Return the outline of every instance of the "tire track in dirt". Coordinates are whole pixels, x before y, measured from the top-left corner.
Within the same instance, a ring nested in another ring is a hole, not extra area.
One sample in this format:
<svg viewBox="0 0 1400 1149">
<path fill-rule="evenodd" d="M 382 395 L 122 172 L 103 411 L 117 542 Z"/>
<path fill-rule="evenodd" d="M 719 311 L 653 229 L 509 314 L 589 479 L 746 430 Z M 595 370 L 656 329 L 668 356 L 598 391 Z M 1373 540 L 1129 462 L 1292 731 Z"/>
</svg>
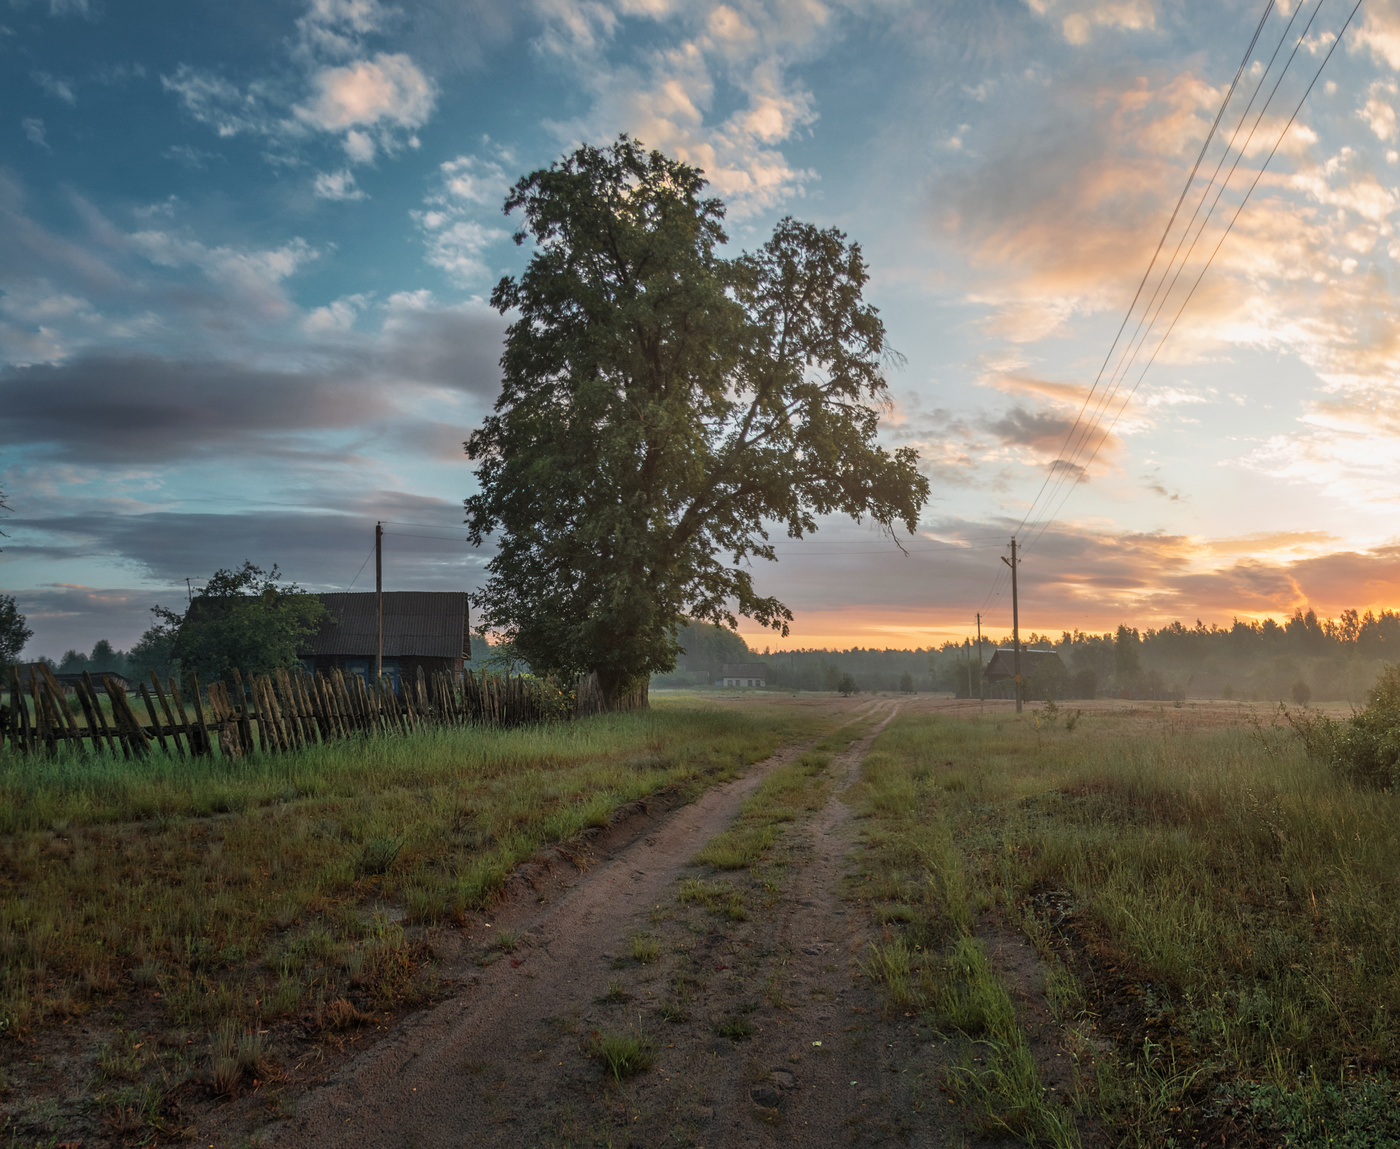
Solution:
<svg viewBox="0 0 1400 1149">
<path fill-rule="evenodd" d="M 580 1057 L 575 1030 L 608 982 L 614 955 L 649 909 L 667 900 L 694 853 L 736 816 L 743 801 L 773 769 L 798 757 L 811 743 L 786 747 L 733 782 L 715 786 L 585 875 L 559 901 L 545 907 L 518 902 L 502 907 L 492 925 L 520 932 L 524 943 L 511 957 L 475 972 L 474 987 L 402 1024 L 395 1033 L 338 1071 L 325 1085 L 302 1098 L 295 1116 L 264 1129 L 258 1141 L 261 1146 L 400 1146 L 409 1147 L 552 1143 L 537 1131 L 542 1119 L 556 1128 L 568 1127 L 572 1097 L 592 1098 L 602 1089 L 597 1068 Z"/>
</svg>

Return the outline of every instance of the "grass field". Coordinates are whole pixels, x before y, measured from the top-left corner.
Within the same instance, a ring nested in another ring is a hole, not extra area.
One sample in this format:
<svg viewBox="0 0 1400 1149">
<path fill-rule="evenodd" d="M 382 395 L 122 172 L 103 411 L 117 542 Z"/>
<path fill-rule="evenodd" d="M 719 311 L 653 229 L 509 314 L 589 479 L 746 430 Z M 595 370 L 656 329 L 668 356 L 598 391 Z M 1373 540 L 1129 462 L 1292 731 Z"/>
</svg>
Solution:
<svg viewBox="0 0 1400 1149">
<path fill-rule="evenodd" d="M 259 1056 L 248 1035 L 276 1017 L 309 1017 L 328 1028 L 352 1024 L 375 1006 L 401 1006 L 430 996 L 435 987 L 429 951 L 416 930 L 492 904 L 510 870 L 544 846 L 606 823 L 620 805 L 667 788 L 698 790 L 795 737 L 821 734 L 837 723 L 818 708 L 753 703 L 734 708 L 697 707 L 678 696 L 641 713 L 503 731 L 468 729 L 338 743 L 286 755 L 230 761 L 153 756 L 134 762 L 80 758 L 0 757 L 0 1058 L 20 1055 L 4 1038 L 27 1038 L 69 1018 L 91 1014 L 121 1027 L 140 1005 L 144 1027 L 189 1030 L 202 1057 L 208 1041 L 222 1050 L 225 1074 L 255 1073 Z M 139 1033 L 126 1032 L 95 1083 L 145 1080 L 159 1051 Z"/>
<path fill-rule="evenodd" d="M 988 1128 L 1054 1144 L 1201 1145 L 1400 1145 L 1395 1073 L 1400 1009 L 1400 795 L 1354 788 L 1305 755 L 1286 727 L 1234 707 L 1037 709 L 1018 718 L 1005 707 L 978 716 L 974 705 L 956 716 L 907 713 L 883 732 L 865 761 L 861 797 L 866 821 L 863 895 L 893 924 L 869 963 L 895 1005 L 926 1011 L 935 1023 L 978 1039 L 949 1086 Z M 1057 1023 L 1059 1049 L 1075 1066 L 1073 1088 L 1060 1100 L 1046 1088 L 1012 1004 L 1013 986 L 990 967 L 990 938 L 1019 930 L 1039 951 L 1042 981 L 1034 989 Z"/>
</svg>

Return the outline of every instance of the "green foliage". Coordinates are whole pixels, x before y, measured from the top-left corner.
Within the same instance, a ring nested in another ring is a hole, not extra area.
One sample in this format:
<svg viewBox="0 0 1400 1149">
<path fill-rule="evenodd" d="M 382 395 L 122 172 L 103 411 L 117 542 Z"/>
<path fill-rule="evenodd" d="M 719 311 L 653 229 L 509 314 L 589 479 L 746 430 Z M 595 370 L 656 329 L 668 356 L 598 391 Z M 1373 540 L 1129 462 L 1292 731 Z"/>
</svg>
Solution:
<svg viewBox="0 0 1400 1149">
<path fill-rule="evenodd" d="M 265 673 L 297 664 L 300 648 L 330 617 L 318 598 L 302 592 L 296 584 L 280 582 L 276 564 L 268 572 L 246 561 L 239 570 L 217 570 L 183 615 L 158 607 L 152 609 L 161 621 L 144 635 L 140 644 L 144 654 L 157 659 L 164 649 L 185 671 L 194 671 L 206 680 L 223 677 L 236 668 L 246 675 Z"/>
<path fill-rule="evenodd" d="M 843 695 L 848 697 L 859 692 L 859 687 L 853 675 L 849 673 L 844 673 L 840 677 L 835 688 Z"/>
<path fill-rule="evenodd" d="M 588 1044 L 588 1053 L 602 1064 L 606 1072 L 610 1073 L 616 1082 L 649 1069 L 654 1062 L 655 1054 L 655 1044 L 649 1037 L 610 1033 L 594 1033 Z"/>
<path fill-rule="evenodd" d="M 1288 719 L 1311 758 L 1328 762 L 1342 775 L 1357 785 L 1382 789 L 1400 789 L 1400 663 L 1385 666 L 1367 697 L 1367 706 L 1343 723 L 1318 713 L 1289 714 Z"/>
<path fill-rule="evenodd" d="M 0 595 L 0 664 L 16 662 L 33 633 L 26 623 L 26 616 L 19 612 L 14 597 L 9 595 Z"/>
<path fill-rule="evenodd" d="M 759 252 L 732 260 L 721 257 L 723 205 L 703 196 L 702 173 L 623 137 L 606 150 L 587 146 L 517 182 L 505 206 L 524 215 L 517 243 L 531 237 L 536 249 L 522 277 L 503 279 L 492 294 L 493 307 L 514 315 L 502 360 L 504 385 L 494 411 L 466 444 L 482 489 L 465 503 L 472 542 L 499 535 L 490 579 L 478 598 L 485 627 L 502 632 L 539 673 L 567 677 L 596 670 L 606 697 L 623 693 L 646 674 L 671 670 L 679 649 L 676 633 L 688 618 L 734 626 L 739 614 L 784 632 L 792 614 L 779 600 L 756 595 L 745 559 L 777 557 L 765 531 L 776 522 L 795 538 L 815 530 L 817 515 L 839 512 L 912 529 L 929 491 L 911 448 L 886 453 L 875 439 L 886 397 L 884 326 L 862 298 L 867 271 L 860 249 L 839 233 L 784 219 Z"/>
</svg>

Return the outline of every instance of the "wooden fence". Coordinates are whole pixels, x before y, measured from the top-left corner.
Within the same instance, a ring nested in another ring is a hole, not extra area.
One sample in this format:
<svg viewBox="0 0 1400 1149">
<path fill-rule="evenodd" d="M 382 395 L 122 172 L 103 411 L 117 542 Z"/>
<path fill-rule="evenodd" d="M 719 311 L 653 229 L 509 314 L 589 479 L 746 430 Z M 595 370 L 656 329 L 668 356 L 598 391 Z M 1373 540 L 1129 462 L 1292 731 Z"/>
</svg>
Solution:
<svg viewBox="0 0 1400 1149">
<path fill-rule="evenodd" d="M 386 678 L 373 685 L 353 674 L 277 670 L 273 675 L 251 675 L 246 685 L 239 671 L 202 688 L 196 675 L 189 676 L 189 704 L 174 677 L 163 686 L 154 673 L 135 692 L 145 713 L 144 721 L 120 682 L 107 675 L 102 680 L 111 713 L 104 712 L 96 685 L 86 672 L 74 688 L 76 710 L 48 667 L 39 665 L 26 686 L 13 666 L 9 675 L 10 705 L 0 707 L 0 747 L 23 753 L 56 753 L 61 744 L 81 752 L 139 757 L 156 747 L 181 756 L 220 755 L 233 758 L 256 752 L 278 753 L 350 737 L 407 732 L 431 726 L 516 725 L 567 715 L 573 709 L 567 697 L 539 680 L 469 673 L 460 679 L 444 673 L 404 681 L 396 692 Z"/>
</svg>

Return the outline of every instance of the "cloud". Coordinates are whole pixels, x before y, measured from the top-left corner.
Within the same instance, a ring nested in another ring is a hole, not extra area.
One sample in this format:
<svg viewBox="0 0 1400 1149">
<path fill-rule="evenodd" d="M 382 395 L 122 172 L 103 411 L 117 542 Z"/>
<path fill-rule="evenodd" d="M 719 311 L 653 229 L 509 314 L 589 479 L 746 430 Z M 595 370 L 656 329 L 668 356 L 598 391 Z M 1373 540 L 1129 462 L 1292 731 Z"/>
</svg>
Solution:
<svg viewBox="0 0 1400 1149">
<path fill-rule="evenodd" d="M 41 118 L 23 118 L 21 122 L 21 127 L 27 139 L 36 145 L 50 151 L 52 150 L 46 139 L 45 125 Z"/>
<path fill-rule="evenodd" d="M 410 213 L 424 236 L 428 263 L 441 269 L 459 286 L 472 286 L 490 277 L 491 272 L 482 256 L 488 247 L 509 237 L 509 232 L 481 224 L 471 217 L 488 205 L 496 208 L 503 200 L 510 181 L 499 163 L 466 154 L 439 165 L 440 185 L 424 198 L 424 208 Z"/>
<path fill-rule="evenodd" d="M 1396 115 L 1393 105 L 1384 98 L 1388 95 L 1394 97 L 1397 92 L 1397 84 L 1393 81 L 1377 81 L 1370 84 L 1367 101 L 1357 113 L 1358 117 L 1365 121 L 1379 140 L 1386 141 L 1396 138 Z"/>
<path fill-rule="evenodd" d="M 0 372 L 0 391 L 8 417 L 0 427 L 0 443 L 37 449 L 42 446 L 61 458 L 77 462 L 135 463 L 176 460 L 215 451 L 264 452 L 300 432 L 354 427 L 394 414 L 394 403 L 362 377 L 349 382 L 325 373 L 259 371 L 234 363 L 171 360 L 136 355 L 79 357 L 64 363 L 12 368 Z"/>
<path fill-rule="evenodd" d="M 189 170 L 196 171 L 206 170 L 211 160 L 222 158 L 216 153 L 204 151 L 189 145 L 171 145 L 160 154 L 165 158 L 173 160 Z"/>
<path fill-rule="evenodd" d="M 77 101 L 72 80 L 56 77 L 45 71 L 37 70 L 31 73 L 31 77 L 38 86 L 48 94 L 71 106 L 76 105 Z"/>
<path fill-rule="evenodd" d="M 1395 70 L 1400 71 L 1400 5 L 1394 0 L 1372 0 L 1365 8 L 1361 24 L 1352 32 L 1351 51 L 1368 50 L 1377 63 L 1383 63 Z"/>
<path fill-rule="evenodd" d="M 335 58 L 350 58 L 360 52 L 365 37 L 381 30 L 391 21 L 393 14 L 376 0 L 311 0 L 307 12 L 296 21 L 302 50 L 312 56 L 323 55 Z"/>
<path fill-rule="evenodd" d="M 354 201 L 366 198 L 366 193 L 357 187 L 354 175 L 347 168 L 333 173 L 318 173 L 313 189 L 316 197 L 336 201 Z"/>
<path fill-rule="evenodd" d="M 175 95 L 192 118 L 214 129 L 219 136 L 225 138 L 247 133 L 256 134 L 270 134 L 278 130 L 278 118 L 272 109 L 276 101 L 269 84 L 257 81 L 243 89 L 219 75 L 197 69 L 187 64 L 180 64 L 172 75 L 161 75 L 161 82 L 164 90 Z"/>
<path fill-rule="evenodd" d="M 817 0 L 767 7 L 707 2 L 693 5 L 565 0 L 541 0 L 535 7 L 543 25 L 536 48 L 575 69 L 594 100 L 587 115 L 555 127 L 565 137 L 611 138 L 621 127 L 645 143 L 702 169 L 736 220 L 772 208 L 803 191 L 816 173 L 792 165 L 780 148 L 814 123 L 818 114 L 811 93 L 788 77 L 793 66 L 814 59 L 835 36 L 833 12 Z M 636 64 L 616 62 L 609 54 L 628 23 L 644 24 L 658 44 Z M 713 114 L 718 107 L 732 107 L 726 116 Z"/>
<path fill-rule="evenodd" d="M 1233 617 L 1289 616 L 1298 606 L 1311 606 L 1326 618 L 1346 609 L 1392 607 L 1400 598 L 1400 545 L 1382 544 L 1365 551 L 1338 547 L 1336 539 L 1322 532 L 1288 532 L 1220 537 L 1124 531 L 1059 522 L 1021 553 L 1020 617 L 1022 632 L 1107 631 L 1124 622 L 1139 628 L 1198 618 L 1227 626 Z M 1009 589 L 989 595 L 1015 521 L 948 518 L 925 523 L 902 555 L 893 544 L 850 524 L 827 520 L 810 540 L 780 543 L 778 564 L 760 564 L 754 572 L 759 593 L 776 594 L 796 611 L 795 645 L 811 645 L 827 635 L 844 645 L 855 632 L 884 633 L 876 645 L 904 646 L 915 636 L 953 627 L 960 638 L 980 610 L 985 634 L 1011 627 Z M 930 603 L 927 587 L 938 586 L 936 600 Z"/>
<path fill-rule="evenodd" d="M 282 287 L 282 283 L 304 265 L 317 259 L 320 254 L 298 236 L 278 248 L 257 250 L 222 245 L 210 247 L 186 234 L 155 230 L 135 232 L 126 239 L 132 248 L 157 265 L 170 268 L 196 267 L 215 283 L 255 310 L 257 314 L 269 319 L 286 319 L 294 310 Z"/>
<path fill-rule="evenodd" d="M 405 52 L 369 52 L 368 38 L 384 34 L 401 20 L 402 14 L 373 0 L 312 0 L 297 24 L 298 36 L 289 53 L 300 74 L 272 74 L 241 85 L 221 75 L 183 63 L 161 79 L 165 90 L 175 95 L 190 116 L 225 137 L 247 134 L 270 138 L 283 148 L 297 148 L 319 133 L 338 136 L 350 163 L 370 163 L 378 153 L 391 154 L 420 144 L 414 131 L 428 121 L 436 105 L 437 85 Z"/>
<path fill-rule="evenodd" d="M 343 297 L 307 314 L 301 332 L 313 341 L 264 348 L 265 366 L 241 359 L 92 351 L 49 362 L 0 369 L 0 400 L 7 417 L 0 425 L 0 443 L 29 457 L 75 463 L 142 465 L 215 457 L 229 465 L 306 450 L 345 456 L 344 434 L 365 442 L 391 435 L 401 445 L 422 434 L 437 458 L 448 441 L 455 459 L 468 428 L 450 424 L 462 404 L 486 406 L 499 392 L 504 319 L 478 303 L 441 307 L 426 293 L 392 296 L 379 307 L 364 295 Z M 45 330 L 66 319 L 78 322 L 92 311 L 84 299 L 54 296 L 30 301 L 27 311 L 12 304 L 15 317 Z M 369 331 L 356 330 L 356 322 L 367 315 Z M 323 436 L 341 432 L 337 446 Z"/>
<path fill-rule="evenodd" d="M 381 148 L 392 151 L 398 144 L 393 128 L 412 130 L 427 122 L 436 102 L 436 88 L 407 55 L 378 53 L 372 60 L 359 60 L 346 65 L 321 69 L 311 79 L 312 95 L 309 101 L 292 109 L 300 121 L 330 133 L 347 132 L 347 151 L 356 162 L 367 162 L 373 155 L 366 145 L 369 135 L 357 129 L 375 129 L 374 136 Z"/>
<path fill-rule="evenodd" d="M 1097 29 L 1128 31 L 1143 31 L 1156 29 L 1156 16 L 1152 0 L 1027 0 L 1028 7 L 1036 14 L 1059 22 L 1062 35 L 1068 43 L 1078 46 L 1088 45 Z"/>
</svg>

